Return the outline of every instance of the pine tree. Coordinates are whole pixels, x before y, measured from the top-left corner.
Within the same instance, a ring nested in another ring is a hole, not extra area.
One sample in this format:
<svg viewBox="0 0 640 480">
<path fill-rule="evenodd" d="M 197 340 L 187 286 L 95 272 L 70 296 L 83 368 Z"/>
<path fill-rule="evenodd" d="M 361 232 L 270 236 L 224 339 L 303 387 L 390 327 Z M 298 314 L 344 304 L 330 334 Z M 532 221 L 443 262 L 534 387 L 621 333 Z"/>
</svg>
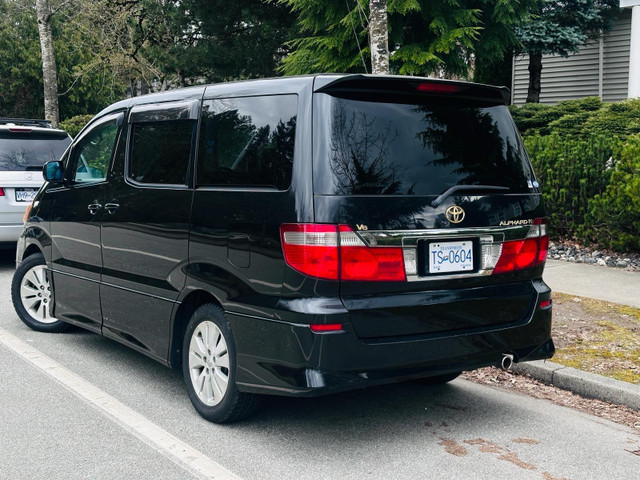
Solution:
<svg viewBox="0 0 640 480">
<path fill-rule="evenodd" d="M 517 42 L 512 30 L 527 14 L 527 8 L 533 0 L 507 0 L 387 0 L 390 71 L 397 74 L 469 77 L 476 54 L 491 60 L 499 60 L 512 51 Z M 299 38 L 288 43 L 292 51 L 284 60 L 279 70 L 287 74 L 298 74 L 324 72 L 372 72 L 369 38 L 370 22 L 370 0 L 279 0 L 292 9 L 298 18 Z"/>
</svg>

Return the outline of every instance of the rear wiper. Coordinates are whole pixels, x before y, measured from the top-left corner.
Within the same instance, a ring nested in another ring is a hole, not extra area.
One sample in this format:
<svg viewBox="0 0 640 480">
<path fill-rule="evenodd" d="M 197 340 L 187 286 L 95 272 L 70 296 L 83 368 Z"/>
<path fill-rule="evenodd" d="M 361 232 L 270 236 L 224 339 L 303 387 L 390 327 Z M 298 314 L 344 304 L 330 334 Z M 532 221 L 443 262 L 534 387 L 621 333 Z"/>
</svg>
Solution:
<svg viewBox="0 0 640 480">
<path fill-rule="evenodd" d="M 448 189 L 436 198 L 431 204 L 432 207 L 437 207 L 448 197 L 460 191 L 506 191 L 510 190 L 509 187 L 486 185 L 457 185 Z"/>
</svg>

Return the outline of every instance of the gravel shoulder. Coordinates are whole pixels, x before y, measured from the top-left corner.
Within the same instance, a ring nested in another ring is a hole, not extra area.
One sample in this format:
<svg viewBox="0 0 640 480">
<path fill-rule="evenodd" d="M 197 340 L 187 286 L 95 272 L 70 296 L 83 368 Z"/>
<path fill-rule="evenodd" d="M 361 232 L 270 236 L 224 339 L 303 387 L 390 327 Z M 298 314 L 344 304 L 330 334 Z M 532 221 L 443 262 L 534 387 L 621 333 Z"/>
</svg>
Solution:
<svg viewBox="0 0 640 480">
<path fill-rule="evenodd" d="M 622 253 L 611 250 L 586 246 L 569 239 L 558 239 L 549 243 L 548 259 L 567 261 L 571 263 L 582 263 L 596 265 L 603 267 L 608 267 L 640 272 L 640 254 L 632 252 L 628 252 Z"/>
</svg>

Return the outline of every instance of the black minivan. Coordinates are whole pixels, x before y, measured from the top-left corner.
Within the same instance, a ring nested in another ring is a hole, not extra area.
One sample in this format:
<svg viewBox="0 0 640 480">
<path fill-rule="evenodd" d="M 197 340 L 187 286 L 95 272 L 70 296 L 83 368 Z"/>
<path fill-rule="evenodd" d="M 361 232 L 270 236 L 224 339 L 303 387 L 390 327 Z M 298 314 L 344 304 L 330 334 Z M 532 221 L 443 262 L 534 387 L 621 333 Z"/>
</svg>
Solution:
<svg viewBox="0 0 640 480">
<path fill-rule="evenodd" d="M 552 357 L 550 288 L 541 280 L 548 247 L 546 216 L 539 185 L 507 107 L 508 90 L 491 86 L 414 77 L 355 75 L 323 75 L 237 82 L 183 89 L 124 100 L 103 110 L 80 133 L 61 159 L 44 165 L 45 184 L 34 200 L 19 241 L 12 296 L 18 315 L 32 329 L 59 333 L 74 324 L 118 341 L 169 366 L 181 367 L 192 404 L 205 419 L 216 422 L 236 421 L 255 411 L 262 394 L 312 396 L 385 383 L 418 380 L 429 384 L 449 382 L 465 370 Z"/>
</svg>

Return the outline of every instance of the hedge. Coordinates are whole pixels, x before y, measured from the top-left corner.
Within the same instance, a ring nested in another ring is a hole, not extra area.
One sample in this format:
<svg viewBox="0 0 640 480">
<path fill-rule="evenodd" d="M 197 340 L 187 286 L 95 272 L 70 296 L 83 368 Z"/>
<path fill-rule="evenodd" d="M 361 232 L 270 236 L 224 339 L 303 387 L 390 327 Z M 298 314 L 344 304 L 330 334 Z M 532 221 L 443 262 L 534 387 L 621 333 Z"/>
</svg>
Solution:
<svg viewBox="0 0 640 480">
<path fill-rule="evenodd" d="M 582 99 L 561 102 L 554 106 L 537 104 L 527 104 L 509 107 L 513 117 L 522 135 L 529 136 L 537 134 L 544 136 L 556 133 L 564 135 L 570 135 L 586 139 L 594 135 L 617 136 L 623 140 L 634 134 L 640 133 L 640 99 L 632 99 L 617 103 L 604 104 L 598 97 L 587 97 Z"/>
<path fill-rule="evenodd" d="M 634 135 L 629 138 L 621 150 L 618 161 L 612 169 L 610 182 L 606 189 L 603 193 L 595 195 L 589 202 L 585 223 L 580 230 L 581 236 L 604 246 L 621 251 L 629 250 L 640 251 L 640 135 Z"/>
<path fill-rule="evenodd" d="M 574 236 L 585 221 L 589 200 L 606 190 L 611 176 L 611 159 L 620 149 L 621 141 L 614 137 L 596 136 L 586 139 L 567 137 L 555 133 L 548 136 L 537 135 L 525 138 L 525 144 L 540 182 L 549 217 L 551 232 L 553 236 Z"/>
<path fill-rule="evenodd" d="M 618 103 L 604 104 L 596 96 L 582 99 L 562 102 L 554 106 L 531 104 L 510 108 L 515 121 L 524 138 L 525 144 L 539 178 L 549 215 L 551 234 L 556 237 L 572 237 L 582 241 L 621 251 L 640 251 L 640 99 L 630 99 Z"/>
</svg>

